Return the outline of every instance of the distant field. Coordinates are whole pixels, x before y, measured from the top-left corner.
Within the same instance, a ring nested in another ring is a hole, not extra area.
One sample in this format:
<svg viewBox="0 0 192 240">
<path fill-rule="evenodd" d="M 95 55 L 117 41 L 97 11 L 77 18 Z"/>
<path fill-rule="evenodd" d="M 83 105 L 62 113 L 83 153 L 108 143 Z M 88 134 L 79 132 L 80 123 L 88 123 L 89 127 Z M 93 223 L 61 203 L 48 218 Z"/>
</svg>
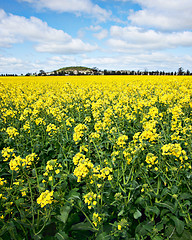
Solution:
<svg viewBox="0 0 192 240">
<path fill-rule="evenodd" d="M 157 240 L 174 239 L 192 239 L 192 169 L 192 76 L 50 76 L 48 77 L 0 77 L 0 225 L 0 239 L 95 239 L 99 240 L 108 239 L 128 239 L 132 240 L 149 239 Z"/>
</svg>

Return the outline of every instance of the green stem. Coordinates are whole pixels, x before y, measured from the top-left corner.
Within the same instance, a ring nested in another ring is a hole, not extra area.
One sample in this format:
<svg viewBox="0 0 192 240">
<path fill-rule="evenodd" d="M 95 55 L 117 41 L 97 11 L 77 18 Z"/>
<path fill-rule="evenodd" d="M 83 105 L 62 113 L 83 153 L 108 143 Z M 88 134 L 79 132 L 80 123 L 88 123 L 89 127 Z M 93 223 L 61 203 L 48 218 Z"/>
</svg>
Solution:
<svg viewBox="0 0 192 240">
<path fill-rule="evenodd" d="M 127 185 L 130 179 L 133 169 L 133 165 L 132 165 L 128 178 L 127 182 L 124 184 Z"/>
<path fill-rule="evenodd" d="M 160 180 L 159 175 L 158 177 L 157 190 L 156 196 L 157 194 L 158 196 L 159 192 L 161 183 Z"/>
<path fill-rule="evenodd" d="M 29 186 L 30 194 L 31 202 L 32 216 L 32 228 L 33 232 L 35 230 L 33 228 L 35 219 L 34 218 L 34 208 L 33 195 L 31 185 L 31 183 L 28 176 L 25 172 L 23 168 L 23 172 L 27 179 L 28 184 Z"/>
<path fill-rule="evenodd" d="M 36 233 L 34 231 L 35 236 L 36 236 L 41 233 L 45 226 L 46 226 L 47 222 L 48 221 L 50 216 L 51 208 L 50 208 L 47 215 L 47 208 L 46 210 L 46 214 L 44 223 L 41 229 Z M 38 211 L 39 213 L 39 210 Z"/>
<path fill-rule="evenodd" d="M 34 163 L 33 163 L 35 171 L 35 173 L 37 181 L 37 186 L 39 190 L 39 181 L 38 177 L 37 170 Z"/>
<path fill-rule="evenodd" d="M 100 161 L 100 165 L 101 163 L 101 158 L 99 152 L 95 143 L 93 139 L 93 143 L 97 153 L 98 157 Z"/>
<path fill-rule="evenodd" d="M 149 186 L 153 192 L 155 195 L 156 193 L 152 187 L 145 173 L 144 174 L 145 178 Z"/>
<path fill-rule="evenodd" d="M 91 221 L 85 212 L 79 207 L 75 205 L 72 205 L 75 207 L 83 213 L 93 228 L 94 230 L 98 231 L 97 227 L 96 229 L 93 223 Z M 65 201 L 71 204 L 71 202 L 65 199 Z"/>
</svg>

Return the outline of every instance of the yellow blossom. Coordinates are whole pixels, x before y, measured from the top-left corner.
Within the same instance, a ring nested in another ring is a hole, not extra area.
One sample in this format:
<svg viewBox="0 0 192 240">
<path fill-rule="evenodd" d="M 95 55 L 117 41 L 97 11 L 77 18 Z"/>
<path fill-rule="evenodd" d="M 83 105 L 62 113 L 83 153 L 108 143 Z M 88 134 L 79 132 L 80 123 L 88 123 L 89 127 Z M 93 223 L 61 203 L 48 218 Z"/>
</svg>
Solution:
<svg viewBox="0 0 192 240">
<path fill-rule="evenodd" d="M 53 200 L 53 191 L 49 192 L 51 191 L 47 190 L 45 192 L 41 193 L 41 194 L 37 199 L 37 203 L 41 205 L 41 209 L 42 208 L 48 204 L 51 204 Z"/>
</svg>

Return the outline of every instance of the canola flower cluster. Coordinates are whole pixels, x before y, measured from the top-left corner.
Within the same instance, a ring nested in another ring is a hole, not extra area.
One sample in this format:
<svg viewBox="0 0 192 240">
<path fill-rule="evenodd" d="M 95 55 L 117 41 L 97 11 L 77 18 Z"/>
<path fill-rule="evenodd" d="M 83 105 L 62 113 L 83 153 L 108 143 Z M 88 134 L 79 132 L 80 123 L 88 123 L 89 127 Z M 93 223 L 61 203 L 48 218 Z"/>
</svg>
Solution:
<svg viewBox="0 0 192 240">
<path fill-rule="evenodd" d="M 80 157 L 79 159 L 79 155 L 76 155 L 73 159 L 73 163 L 74 161 L 75 165 L 77 165 L 75 169 L 74 170 L 74 174 L 77 178 L 77 182 L 81 182 L 81 180 L 87 176 L 89 172 L 90 169 L 93 168 L 94 165 L 92 163 L 90 159 L 85 157 L 85 155 L 81 154 L 80 153 Z"/>
<path fill-rule="evenodd" d="M 15 157 L 14 149 L 12 149 L 9 147 L 5 148 L 3 148 L 3 150 L 1 152 L 3 159 L 4 157 L 3 161 L 8 161 L 12 155 L 12 157 Z"/>
<path fill-rule="evenodd" d="M 89 192 L 82 197 L 84 197 L 84 201 L 87 205 L 88 203 L 88 209 L 94 208 L 97 204 L 97 203 L 99 200 L 100 198 L 101 200 L 101 195 L 96 195 L 98 194 L 91 192 Z"/>
<path fill-rule="evenodd" d="M 19 136 L 19 134 L 16 128 L 12 127 L 8 127 L 6 131 L 10 138 L 14 139 L 14 136 L 15 138 L 18 134 Z"/>
<path fill-rule="evenodd" d="M 41 194 L 37 199 L 37 203 L 41 205 L 41 208 L 45 207 L 47 204 L 51 204 L 53 200 L 53 191 L 49 192 L 51 191 L 47 190 L 45 192 L 41 193 Z"/>
<path fill-rule="evenodd" d="M 11 169 L 9 170 L 18 171 L 20 167 L 25 168 L 23 167 L 29 168 L 32 164 L 37 156 L 35 153 L 31 153 L 33 154 L 28 155 L 24 158 L 19 157 L 21 156 L 16 156 L 12 159 L 11 159 L 9 163 L 10 168 Z"/>
<path fill-rule="evenodd" d="M 61 164 L 57 162 L 57 159 L 54 159 L 47 161 L 45 171 L 43 175 L 43 176 L 48 177 L 48 181 L 52 181 L 54 180 L 54 176 L 58 174 L 62 171 L 62 166 Z M 41 181 L 44 183 L 47 181 L 44 179 Z"/>
<path fill-rule="evenodd" d="M 83 135 L 85 130 L 87 130 L 87 127 L 83 124 L 78 124 L 74 129 L 73 139 L 76 143 L 82 139 Z"/>
<path fill-rule="evenodd" d="M 146 157 L 146 160 L 145 161 L 150 165 L 148 165 L 150 169 L 154 164 L 158 164 L 157 156 L 153 156 L 155 155 L 151 153 L 148 153 Z M 158 169 L 156 166 L 155 168 L 156 172 Z"/>
<path fill-rule="evenodd" d="M 59 219 L 64 215 L 60 209 L 68 204 L 75 205 L 75 201 L 78 201 L 78 212 L 81 206 L 84 216 L 96 231 L 103 228 L 111 229 L 109 235 L 117 234 L 117 239 L 125 238 L 129 239 L 136 237 L 127 234 L 131 234 L 131 225 L 135 228 L 134 222 L 142 221 L 141 216 L 152 224 L 160 220 L 159 209 L 169 202 L 181 199 L 176 205 L 182 209 L 175 216 L 182 216 L 186 224 L 191 220 L 190 207 L 187 201 L 183 206 L 184 197 L 191 198 L 185 194 L 181 197 L 183 190 L 191 192 L 191 165 L 192 153 L 191 149 L 192 135 L 192 77 L 160 76 L 104 76 L 76 77 L 65 76 L 67 77 L 16 78 L 0 78 L 0 113 L 1 117 L 0 126 L 0 186 L 1 190 L 0 199 L 0 227 L 5 223 L 4 218 L 10 225 L 14 218 L 25 215 L 34 222 L 37 216 L 37 224 L 31 224 L 44 229 L 38 214 L 42 214 L 42 222 L 60 212 Z M 176 197 L 169 200 L 173 190 Z M 148 209 L 153 212 L 153 217 L 149 214 Z M 76 198 L 71 196 L 77 191 Z M 55 208 L 54 213 L 50 213 Z M 170 206 L 169 210 L 174 207 Z"/>
</svg>

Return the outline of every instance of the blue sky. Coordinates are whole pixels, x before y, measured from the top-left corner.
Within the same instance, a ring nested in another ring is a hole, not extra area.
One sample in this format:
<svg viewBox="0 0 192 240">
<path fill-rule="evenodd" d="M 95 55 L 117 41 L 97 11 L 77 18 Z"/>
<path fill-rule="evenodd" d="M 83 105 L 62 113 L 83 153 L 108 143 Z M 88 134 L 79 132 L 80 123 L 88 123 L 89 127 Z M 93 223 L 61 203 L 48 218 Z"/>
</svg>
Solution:
<svg viewBox="0 0 192 240">
<path fill-rule="evenodd" d="M 116 69 L 139 70 L 155 70 L 176 71 L 180 67 L 192 71 L 192 0 L 186 0 L 86 0 L 0 0 L 0 74 L 9 73 L 14 73 L 21 74 L 38 72 L 42 69 L 46 71 L 50 71 L 67 66 L 79 66 L 96 67 L 102 70 L 107 69 L 116 70 Z"/>
</svg>

